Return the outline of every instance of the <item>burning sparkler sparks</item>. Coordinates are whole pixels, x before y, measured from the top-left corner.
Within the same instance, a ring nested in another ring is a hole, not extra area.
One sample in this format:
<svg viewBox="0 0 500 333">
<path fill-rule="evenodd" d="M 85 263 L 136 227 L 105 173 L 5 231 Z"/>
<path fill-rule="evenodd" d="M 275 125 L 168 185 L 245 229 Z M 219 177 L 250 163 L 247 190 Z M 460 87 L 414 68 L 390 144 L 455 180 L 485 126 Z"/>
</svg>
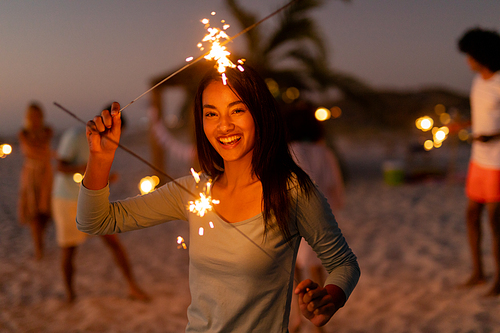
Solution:
<svg viewBox="0 0 500 333">
<path fill-rule="evenodd" d="M 121 108 L 120 112 L 156 88 L 174 76 L 190 66 L 204 58 L 206 54 L 192 60 L 192 57 L 187 58 L 186 61 L 192 61 L 187 64 L 181 68 L 171 74 L 143 93 L 126 105 Z M 300 0 L 291 0 L 290 2 L 275 11 L 262 19 L 241 31 L 237 34 L 229 38 L 220 44 L 222 46 L 252 29 L 259 25 L 270 18 L 276 15 L 290 6 Z M 242 66 L 244 60 L 239 59 L 237 63 L 241 64 L 237 66 L 240 71 L 244 70 Z M 227 30 L 228 25 L 224 25 L 223 30 Z M 215 11 L 210 14 L 215 15 Z M 223 78 L 226 76 L 224 74 Z M 221 22 L 225 23 L 224 21 Z"/>
<path fill-rule="evenodd" d="M 202 217 L 208 212 L 213 210 L 213 204 L 219 204 L 220 200 L 212 199 L 211 194 L 211 180 L 210 180 L 204 184 L 204 192 L 199 193 L 200 198 L 196 200 L 188 202 L 188 210 L 193 213 L 197 214 L 198 216 Z M 197 184 L 201 181 L 200 176 L 201 173 L 198 173 L 191 167 L 191 172 Z"/>
<path fill-rule="evenodd" d="M 224 19 L 220 22 L 223 23 L 222 30 L 215 27 L 210 27 L 210 20 L 206 18 L 200 21 L 204 24 L 208 32 L 202 40 L 202 42 L 197 44 L 198 47 L 202 52 L 205 48 L 203 43 L 207 42 L 211 44 L 210 51 L 203 57 L 207 60 L 215 60 L 216 64 L 215 66 L 222 75 L 223 84 L 227 85 L 227 79 L 225 73 L 227 67 L 233 68 L 237 67 L 240 71 L 244 71 L 244 69 L 241 65 L 245 62 L 241 58 L 237 61 L 239 65 L 234 64 L 228 57 L 231 54 L 223 44 L 224 39 L 229 42 L 230 38 L 225 31 L 231 26 L 225 23 Z M 215 15 L 214 11 L 211 15 Z"/>
</svg>

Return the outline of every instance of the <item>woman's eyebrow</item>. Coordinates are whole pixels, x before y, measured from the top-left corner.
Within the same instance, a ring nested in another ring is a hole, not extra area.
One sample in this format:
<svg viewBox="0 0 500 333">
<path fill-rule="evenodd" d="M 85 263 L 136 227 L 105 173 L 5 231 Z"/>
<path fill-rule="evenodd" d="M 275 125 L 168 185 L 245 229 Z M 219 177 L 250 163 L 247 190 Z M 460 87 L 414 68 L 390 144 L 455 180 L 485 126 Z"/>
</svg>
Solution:
<svg viewBox="0 0 500 333">
<path fill-rule="evenodd" d="M 227 106 L 231 107 L 238 104 L 245 104 L 240 100 L 235 101 L 228 104 L 230 105 Z"/>
<path fill-rule="evenodd" d="M 242 101 L 238 100 L 239 101 L 235 101 L 228 104 L 228 107 L 232 107 L 239 104 L 245 104 Z M 203 107 L 204 108 L 216 109 L 217 108 L 213 105 L 209 104 L 204 104 Z"/>
</svg>

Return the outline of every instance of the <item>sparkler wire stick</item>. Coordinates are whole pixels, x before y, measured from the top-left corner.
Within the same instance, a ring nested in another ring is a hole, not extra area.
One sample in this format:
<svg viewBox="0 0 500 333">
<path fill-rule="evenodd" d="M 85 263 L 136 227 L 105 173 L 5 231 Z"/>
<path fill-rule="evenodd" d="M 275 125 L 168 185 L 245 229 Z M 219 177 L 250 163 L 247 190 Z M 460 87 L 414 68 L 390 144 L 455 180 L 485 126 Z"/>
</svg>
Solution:
<svg viewBox="0 0 500 333">
<path fill-rule="evenodd" d="M 107 137 L 104 138 L 115 144 L 122 149 L 150 167 L 157 172 L 166 177 L 188 193 L 195 197 L 197 196 L 181 184 L 177 182 L 174 178 L 166 173 L 143 158 L 141 157 L 131 150 L 118 142 Z M 54 101 L 54 105 L 58 107 L 70 115 L 78 121 L 86 126 L 86 122 L 64 107 L 58 103 Z"/>
<path fill-rule="evenodd" d="M 196 58 L 181 68 L 172 73 L 149 89 L 137 97 L 126 105 L 122 107 L 120 111 L 122 111 L 135 102 L 156 88 L 160 85 L 187 68 L 196 63 L 202 59 L 211 52 L 209 51 Z M 243 34 L 254 28 L 270 18 L 276 15 L 290 6 L 300 0 L 292 0 L 287 4 L 283 6 L 254 24 L 246 28 L 237 34 L 221 43 L 221 47 L 232 41 Z"/>
</svg>

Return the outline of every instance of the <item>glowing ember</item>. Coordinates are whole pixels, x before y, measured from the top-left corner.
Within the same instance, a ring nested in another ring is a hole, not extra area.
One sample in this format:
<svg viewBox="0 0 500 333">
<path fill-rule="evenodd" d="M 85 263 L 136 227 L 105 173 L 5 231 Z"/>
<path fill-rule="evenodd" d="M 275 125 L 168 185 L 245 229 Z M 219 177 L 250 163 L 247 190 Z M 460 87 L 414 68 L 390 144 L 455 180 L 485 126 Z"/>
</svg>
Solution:
<svg viewBox="0 0 500 333">
<path fill-rule="evenodd" d="M 201 227 L 199 229 L 199 235 L 202 236 L 204 235 L 204 229 L 205 228 Z"/>
<path fill-rule="evenodd" d="M 214 225 L 212 221 L 210 221 L 209 224 L 210 228 L 214 228 Z"/>
<path fill-rule="evenodd" d="M 177 244 L 180 244 L 176 247 L 179 249 L 181 248 L 186 249 L 187 247 L 184 241 L 183 237 L 179 236 L 177 238 Z"/>
<path fill-rule="evenodd" d="M 193 60 L 195 58 L 191 56 L 191 57 L 186 58 L 186 62 L 189 62 Z"/>
<path fill-rule="evenodd" d="M 198 183 L 200 182 L 200 176 L 201 172 L 199 173 L 198 173 L 193 169 L 195 168 L 191 168 L 191 173 L 193 176 L 197 184 Z"/>
</svg>

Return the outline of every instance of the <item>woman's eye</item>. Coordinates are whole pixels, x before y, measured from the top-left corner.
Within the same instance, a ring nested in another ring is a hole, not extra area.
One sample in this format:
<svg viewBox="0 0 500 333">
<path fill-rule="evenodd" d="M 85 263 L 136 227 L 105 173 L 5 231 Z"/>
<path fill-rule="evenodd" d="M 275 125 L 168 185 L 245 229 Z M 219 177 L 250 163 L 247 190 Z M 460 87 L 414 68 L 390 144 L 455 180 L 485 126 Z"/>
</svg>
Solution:
<svg viewBox="0 0 500 333">
<path fill-rule="evenodd" d="M 232 111 L 234 112 L 232 113 L 241 113 L 246 111 L 243 109 L 236 109 Z"/>
<path fill-rule="evenodd" d="M 215 116 L 215 113 L 213 112 L 207 111 L 209 112 L 205 112 L 205 117 L 211 117 Z"/>
</svg>

